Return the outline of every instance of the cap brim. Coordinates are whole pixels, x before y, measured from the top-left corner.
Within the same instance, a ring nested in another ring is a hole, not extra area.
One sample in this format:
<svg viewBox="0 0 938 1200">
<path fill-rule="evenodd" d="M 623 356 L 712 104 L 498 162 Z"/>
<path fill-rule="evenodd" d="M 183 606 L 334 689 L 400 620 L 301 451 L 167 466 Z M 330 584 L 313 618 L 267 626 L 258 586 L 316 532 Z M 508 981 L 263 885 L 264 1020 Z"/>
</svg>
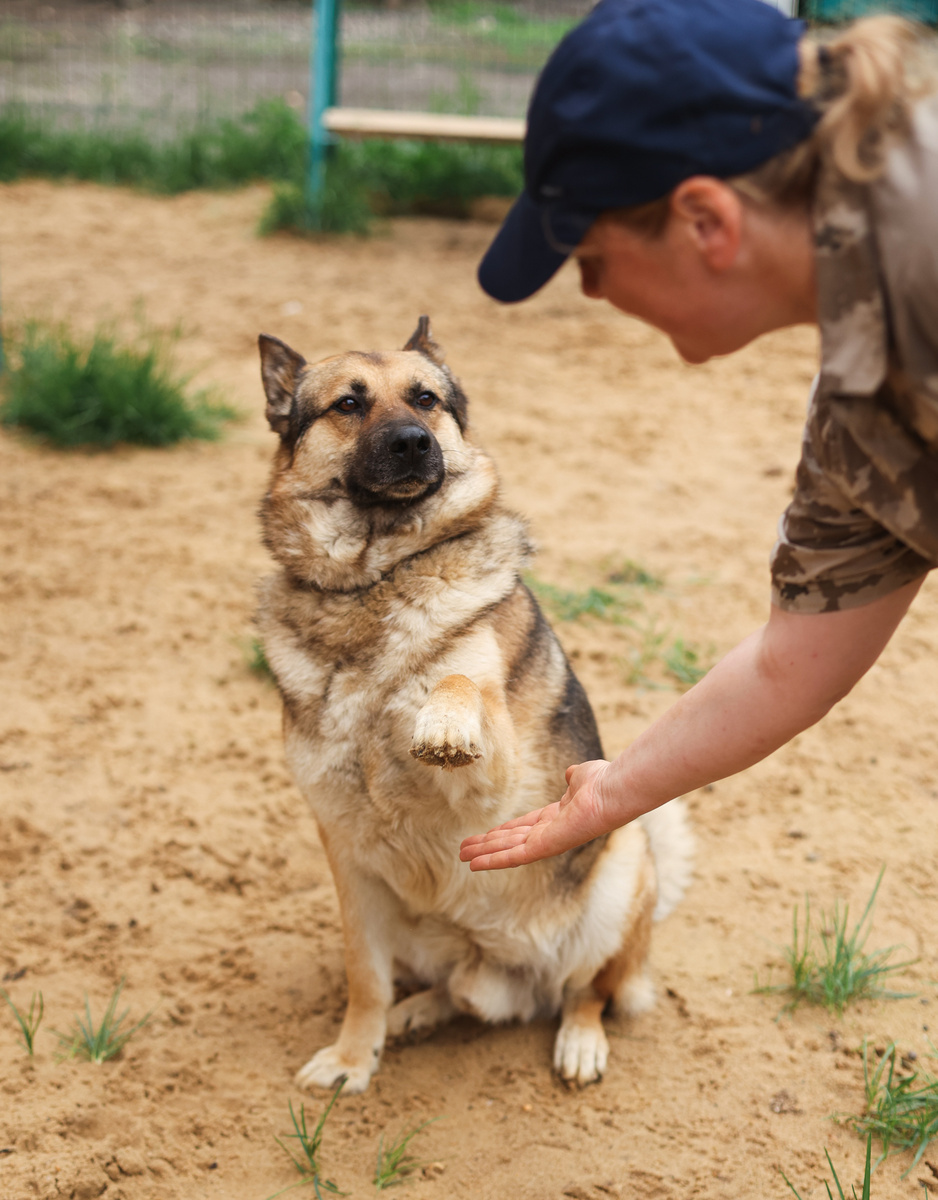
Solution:
<svg viewBox="0 0 938 1200">
<path fill-rule="evenodd" d="M 479 284 L 495 300 L 507 303 L 518 302 L 531 296 L 552 278 L 569 256 L 553 247 L 545 235 L 542 209 L 524 191 L 513 206 L 501 228 L 481 262 L 478 271 Z"/>
</svg>

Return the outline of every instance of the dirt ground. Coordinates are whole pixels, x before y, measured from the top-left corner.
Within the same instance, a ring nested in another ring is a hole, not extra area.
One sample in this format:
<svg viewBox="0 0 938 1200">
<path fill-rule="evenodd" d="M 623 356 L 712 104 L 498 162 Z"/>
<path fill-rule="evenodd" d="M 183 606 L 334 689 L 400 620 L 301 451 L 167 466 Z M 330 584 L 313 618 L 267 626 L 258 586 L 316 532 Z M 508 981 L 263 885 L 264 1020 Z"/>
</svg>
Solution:
<svg viewBox="0 0 938 1200">
<path fill-rule="evenodd" d="M 247 668 L 254 581 L 268 569 L 255 515 L 274 441 L 263 420 L 255 341 L 259 330 L 281 336 L 308 356 L 401 345 L 425 311 L 470 397 L 474 432 L 498 460 L 508 502 L 529 517 L 539 547 L 538 579 L 584 590 L 628 558 L 666 582 L 641 594 L 630 626 L 592 618 L 555 624 L 593 700 L 608 753 L 622 747 L 678 694 L 652 660 L 636 682 L 635 653 L 682 640 L 711 662 L 761 621 L 767 606 L 767 556 L 790 486 L 817 342 L 812 331 L 778 333 L 729 360 L 689 369 L 658 334 L 580 297 L 570 268 L 529 304 L 501 309 L 478 291 L 473 269 L 492 226 L 403 219 L 369 241 L 258 240 L 253 233 L 265 191 L 155 199 L 112 190 L 24 183 L 0 191 L 0 263 L 5 318 L 60 317 L 82 330 L 105 318 L 131 325 L 136 304 L 159 329 L 180 328 L 179 359 L 247 414 L 221 442 L 162 450 L 56 453 L 8 432 L 0 436 L 0 673 L 0 979 L 21 1008 L 41 988 L 47 1011 L 32 1061 L 18 1045 L 10 1011 L 0 1010 L 0 1196 L 122 1200 L 264 1199 L 297 1178 L 274 1138 L 289 1134 L 294 1071 L 336 1034 L 345 990 L 335 893 L 312 820 L 282 764 L 277 693 Z M 929 581 L 881 662 L 827 720 L 757 768 L 688 798 L 700 844 L 696 880 L 681 907 L 656 930 L 652 955 L 660 1002 L 647 1017 L 612 1021 L 608 1076 L 585 1091 L 568 1090 L 550 1075 L 553 1022 L 485 1029 L 465 1019 L 420 1044 L 389 1048 L 368 1093 L 338 1099 L 323 1140 L 324 1173 L 354 1198 L 369 1197 L 378 1137 L 438 1117 L 412 1145 L 420 1160 L 443 1164 L 397 1189 L 399 1196 L 517 1200 L 785 1197 L 780 1166 L 807 1199 L 823 1197 L 827 1146 L 846 1186 L 861 1176 L 863 1143 L 829 1116 L 863 1109 L 862 1038 L 915 1051 L 928 1066 L 930 1019 L 938 1026 L 936 674 L 938 587 Z M 915 997 L 853 1006 L 842 1020 L 810 1007 L 776 1021 L 780 1000 L 751 993 L 755 977 L 781 979 L 781 947 L 790 940 L 793 905 L 848 900 L 857 916 L 885 862 L 870 948 L 900 943 L 919 961 L 902 977 Z M 115 1062 L 56 1061 L 54 1030 L 68 1030 L 87 993 L 96 1017 L 121 978 L 132 1019 L 153 1014 Z M 928 1170 L 900 1154 L 876 1171 L 873 1198 L 920 1197 Z"/>
</svg>

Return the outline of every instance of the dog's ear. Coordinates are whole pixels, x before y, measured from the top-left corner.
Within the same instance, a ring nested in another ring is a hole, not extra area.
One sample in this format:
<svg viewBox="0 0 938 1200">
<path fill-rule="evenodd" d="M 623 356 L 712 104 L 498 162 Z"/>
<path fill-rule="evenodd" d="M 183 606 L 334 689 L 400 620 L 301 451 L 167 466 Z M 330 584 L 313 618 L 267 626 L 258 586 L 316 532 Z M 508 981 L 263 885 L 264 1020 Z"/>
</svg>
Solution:
<svg viewBox="0 0 938 1200">
<path fill-rule="evenodd" d="M 418 320 L 417 328 L 402 349 L 408 351 L 415 350 L 423 354 L 438 365 L 443 365 L 444 361 L 443 351 L 433 339 L 430 329 L 430 321 L 428 315 L 421 315 Z"/>
<path fill-rule="evenodd" d="M 282 437 L 287 436 L 293 397 L 300 371 L 307 364 L 303 357 L 279 339 L 262 333 L 258 339 L 261 361 L 261 375 L 267 399 L 266 416 L 271 428 Z"/>
</svg>

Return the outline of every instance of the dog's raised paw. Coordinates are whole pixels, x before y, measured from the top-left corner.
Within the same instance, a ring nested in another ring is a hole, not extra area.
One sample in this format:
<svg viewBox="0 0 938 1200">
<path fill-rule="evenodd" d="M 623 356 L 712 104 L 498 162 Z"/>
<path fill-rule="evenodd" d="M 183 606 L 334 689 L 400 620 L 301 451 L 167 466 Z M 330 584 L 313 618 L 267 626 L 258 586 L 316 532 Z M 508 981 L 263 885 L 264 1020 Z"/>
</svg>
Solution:
<svg viewBox="0 0 938 1200">
<path fill-rule="evenodd" d="M 374 1062 L 360 1063 L 351 1063 L 339 1053 L 337 1046 L 333 1045 L 318 1051 L 296 1074 L 295 1081 L 298 1086 L 307 1090 L 315 1087 L 331 1090 L 338 1086 L 340 1080 L 344 1078 L 343 1094 L 360 1093 L 366 1090 L 372 1074 L 377 1064 L 377 1055 Z"/>
<path fill-rule="evenodd" d="M 563 1021 L 558 1032 L 554 1049 L 554 1068 L 563 1081 L 581 1086 L 600 1080 L 605 1072 L 608 1056 L 608 1041 L 600 1023 L 581 1023 L 574 1020 Z"/>
<path fill-rule="evenodd" d="M 410 754 L 416 759 L 426 764 L 452 768 L 465 766 L 484 756 L 479 743 L 481 739 L 481 730 L 470 727 L 479 725 L 477 720 L 469 719 L 462 713 L 456 718 L 449 714 L 437 712 L 432 704 L 427 706 L 418 714 Z"/>
</svg>

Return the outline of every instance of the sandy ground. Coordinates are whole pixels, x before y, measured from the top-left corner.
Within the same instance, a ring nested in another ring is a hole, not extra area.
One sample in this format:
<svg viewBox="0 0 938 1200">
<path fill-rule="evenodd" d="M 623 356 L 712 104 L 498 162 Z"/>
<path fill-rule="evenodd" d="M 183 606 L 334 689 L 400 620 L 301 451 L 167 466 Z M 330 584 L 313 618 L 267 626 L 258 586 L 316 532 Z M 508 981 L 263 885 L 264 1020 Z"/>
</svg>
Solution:
<svg viewBox="0 0 938 1200">
<path fill-rule="evenodd" d="M 263 1200 L 296 1178 L 274 1138 L 288 1133 L 293 1071 L 333 1037 L 345 1003 L 342 951 L 333 886 L 310 816 L 283 767 L 276 692 L 246 666 L 255 580 L 268 568 L 255 517 L 273 441 L 264 424 L 254 339 L 261 330 L 281 336 L 308 355 L 401 345 L 425 310 L 469 394 L 475 433 L 499 461 L 509 502 L 529 516 L 539 546 L 538 578 L 582 590 L 629 558 L 666 581 L 633 612 L 637 628 L 586 619 L 557 626 L 592 698 L 609 752 L 621 747 L 677 696 L 655 663 L 645 673 L 660 686 L 627 682 L 636 648 L 681 637 L 712 660 L 760 622 L 767 605 L 767 555 L 790 484 L 816 348 L 811 331 L 779 333 L 727 361 L 688 369 L 660 336 L 580 297 L 569 269 L 534 302 L 503 310 L 477 291 L 473 267 L 492 230 L 486 225 L 400 220 L 374 240 L 312 244 L 252 235 L 265 192 L 155 199 L 115 191 L 27 182 L 0 191 L 0 252 L 5 318 L 64 317 L 83 330 L 104 318 L 127 322 L 138 302 L 157 328 L 180 327 L 179 358 L 247 414 L 222 442 L 160 451 L 54 453 L 9 433 L 0 436 L 0 623 L 0 979 L 21 1007 L 41 988 L 47 1009 L 33 1061 L 18 1047 L 10 1012 L 0 1012 L 0 1196 Z M 513 1200 L 787 1196 L 780 1166 L 808 1197 L 822 1197 L 827 1146 L 846 1185 L 860 1177 L 863 1143 L 828 1117 L 862 1110 L 861 1038 L 929 1054 L 928 1020 L 938 1021 L 935 744 L 938 589 L 930 582 L 880 663 L 832 716 L 761 766 L 688 799 L 699 838 L 698 877 L 681 908 L 656 930 L 652 961 L 661 999 L 650 1016 L 610 1022 L 612 1053 L 606 1080 L 579 1093 L 551 1078 L 552 1022 L 492 1029 L 461 1021 L 421 1044 L 390 1048 L 368 1094 L 338 1100 L 322 1145 L 325 1173 L 353 1197 L 369 1197 L 378 1137 L 434 1117 L 413 1148 L 444 1169 L 399 1188 L 400 1195 Z M 905 974 L 916 998 L 854 1006 L 842 1020 L 810 1008 L 776 1021 L 780 1001 L 750 991 L 780 959 L 795 903 L 849 901 L 857 914 L 886 863 L 870 946 L 902 943 L 920 961 Z M 116 1062 L 55 1062 L 56 1040 L 89 996 L 97 1017 L 121 977 L 132 1018 L 153 1014 Z M 874 1198 L 923 1196 L 908 1155 L 891 1159 L 875 1174 Z"/>
</svg>

